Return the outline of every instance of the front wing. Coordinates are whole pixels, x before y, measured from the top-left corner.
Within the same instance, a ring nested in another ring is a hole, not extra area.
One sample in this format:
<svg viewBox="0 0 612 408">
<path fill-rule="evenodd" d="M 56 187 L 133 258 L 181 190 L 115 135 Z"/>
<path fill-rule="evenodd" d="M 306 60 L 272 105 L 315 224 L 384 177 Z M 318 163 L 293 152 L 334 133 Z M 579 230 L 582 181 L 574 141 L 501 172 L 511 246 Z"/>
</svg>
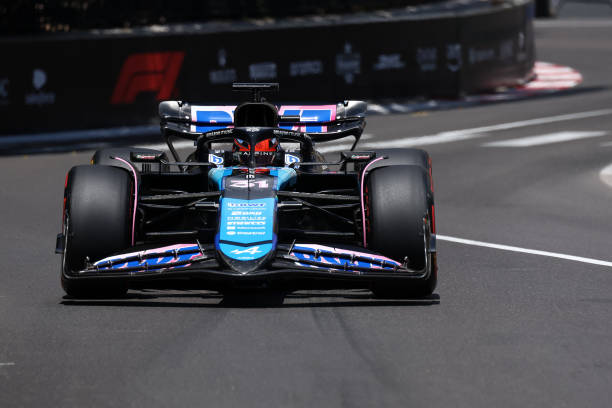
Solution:
<svg viewBox="0 0 612 408">
<path fill-rule="evenodd" d="M 86 266 L 83 270 L 71 273 L 64 271 L 64 278 L 77 280 L 96 279 L 111 279 L 138 282 L 168 279 L 183 279 L 187 278 L 196 280 L 237 282 L 303 279 L 348 280 L 361 282 L 365 285 L 375 281 L 394 279 L 420 280 L 428 277 L 431 272 L 431 259 L 436 246 L 426 245 L 425 266 L 420 270 L 411 269 L 405 265 L 378 254 L 316 244 L 296 243 L 292 245 L 279 245 L 275 257 L 266 268 L 244 274 L 231 270 L 218 261 L 214 245 L 203 245 L 197 242 L 174 245 L 111 256 Z"/>
</svg>

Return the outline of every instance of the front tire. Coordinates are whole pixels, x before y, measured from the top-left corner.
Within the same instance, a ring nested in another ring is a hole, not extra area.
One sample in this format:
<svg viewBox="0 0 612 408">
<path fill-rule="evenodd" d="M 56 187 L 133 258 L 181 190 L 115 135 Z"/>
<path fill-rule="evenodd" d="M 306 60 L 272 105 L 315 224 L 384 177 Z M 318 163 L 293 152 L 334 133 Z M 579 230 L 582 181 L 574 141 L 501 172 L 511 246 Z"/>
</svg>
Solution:
<svg viewBox="0 0 612 408">
<path fill-rule="evenodd" d="M 390 166 L 407 165 L 418 166 L 424 169 L 428 174 L 428 186 L 431 191 L 432 203 L 433 201 L 433 191 L 432 168 L 432 162 L 428 152 L 422 149 L 414 148 L 393 148 L 389 149 L 380 149 L 376 150 L 376 157 L 386 157 L 388 158 L 374 163 L 370 166 L 370 170 L 382 167 Z"/>
<path fill-rule="evenodd" d="M 117 283 L 103 279 L 76 279 L 71 277 L 77 271 L 84 269 L 88 261 L 94 262 L 121 250 L 128 248 L 131 244 L 132 222 L 131 216 L 132 206 L 133 182 L 128 172 L 118 167 L 96 165 L 92 166 L 78 166 L 71 169 L 68 175 L 65 196 L 66 202 L 64 227 L 65 247 L 62 262 L 62 273 L 61 277 L 62 287 L 69 296 L 78 298 L 87 297 L 117 297 L 125 294 L 128 286 L 124 283 Z"/>
<path fill-rule="evenodd" d="M 400 165 L 377 168 L 369 173 L 366 189 L 366 211 L 368 247 L 400 262 L 407 256 L 410 269 L 420 270 L 429 267 L 429 272 L 424 278 L 417 280 L 394 279 L 375 283 L 371 289 L 377 297 L 392 298 L 422 297 L 431 295 L 435 289 L 437 281 L 437 271 L 433 262 L 427 262 L 425 238 L 431 229 L 432 217 L 429 203 L 431 199 L 429 187 L 428 172 L 420 166 Z"/>
</svg>

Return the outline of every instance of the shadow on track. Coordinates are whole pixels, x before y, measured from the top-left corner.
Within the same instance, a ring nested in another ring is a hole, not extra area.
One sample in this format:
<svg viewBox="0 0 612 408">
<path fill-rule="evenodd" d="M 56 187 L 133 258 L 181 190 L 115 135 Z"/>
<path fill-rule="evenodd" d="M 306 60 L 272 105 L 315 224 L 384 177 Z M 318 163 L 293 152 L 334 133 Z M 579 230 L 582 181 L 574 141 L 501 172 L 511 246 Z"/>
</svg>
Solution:
<svg viewBox="0 0 612 408">
<path fill-rule="evenodd" d="M 65 296 L 60 304 L 67 306 L 96 306 L 129 307 L 191 308 L 305 308 L 328 307 L 370 307 L 393 306 L 430 306 L 440 304 L 440 295 L 434 294 L 426 298 L 412 299 L 377 299 L 368 291 L 327 292 L 323 293 L 300 292 L 288 293 L 278 291 L 236 292 L 221 294 L 213 292 L 203 293 L 167 293 L 135 291 L 120 299 L 73 299 Z M 193 301 L 183 301 L 188 298 Z"/>
</svg>

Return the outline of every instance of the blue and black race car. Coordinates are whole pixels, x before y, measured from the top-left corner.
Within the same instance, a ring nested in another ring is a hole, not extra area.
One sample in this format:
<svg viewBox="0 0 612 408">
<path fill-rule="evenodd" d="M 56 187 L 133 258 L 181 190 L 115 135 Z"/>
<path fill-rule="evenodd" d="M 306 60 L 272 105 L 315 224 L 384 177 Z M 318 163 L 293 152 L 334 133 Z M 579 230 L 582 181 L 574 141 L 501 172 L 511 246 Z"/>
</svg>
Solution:
<svg viewBox="0 0 612 408">
<path fill-rule="evenodd" d="M 64 290 L 71 297 L 112 297 L 124 295 L 129 287 L 193 287 L 224 292 L 240 288 L 277 288 L 287 291 L 308 288 L 369 288 L 379 297 L 420 297 L 430 295 L 435 289 L 437 277 L 433 186 L 430 157 L 420 149 L 354 150 L 365 127 L 366 102 L 348 101 L 332 105 L 275 105 L 265 101 L 261 92 L 276 90 L 279 84 L 234 84 L 234 89 L 252 92 L 252 99 L 237 106 L 196 106 L 178 101 L 160 102 L 161 134 L 168 145 L 172 160 L 162 151 L 138 148 L 115 148 L 96 151 L 91 164 L 73 167 L 67 175 L 64 197 L 63 229 L 57 238 L 56 252 L 62 254 L 61 279 Z M 315 150 L 316 142 L 331 141 L 350 136 L 356 140 L 352 150 L 341 152 L 338 160 L 328 161 Z M 178 137 L 193 140 L 195 150 L 182 160 L 172 142 Z"/>
</svg>

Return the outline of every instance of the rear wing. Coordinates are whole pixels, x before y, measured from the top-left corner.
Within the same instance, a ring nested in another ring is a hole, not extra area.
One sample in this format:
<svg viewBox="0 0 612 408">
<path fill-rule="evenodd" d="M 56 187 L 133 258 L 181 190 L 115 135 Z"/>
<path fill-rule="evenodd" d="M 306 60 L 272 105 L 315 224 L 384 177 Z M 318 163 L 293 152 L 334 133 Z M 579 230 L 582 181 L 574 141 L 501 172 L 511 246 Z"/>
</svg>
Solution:
<svg viewBox="0 0 612 408">
<path fill-rule="evenodd" d="M 283 105 L 277 106 L 280 119 L 279 128 L 298 131 L 306 133 L 315 141 L 327 141 L 349 136 L 359 139 L 364 128 L 367 103 L 362 101 L 346 101 L 333 105 Z M 196 140 L 201 134 L 218 129 L 230 128 L 234 126 L 234 111 L 237 105 L 228 105 L 206 106 L 192 105 L 179 101 L 165 101 L 160 103 L 159 109 L 162 131 L 167 136 L 177 136 Z"/>
</svg>

